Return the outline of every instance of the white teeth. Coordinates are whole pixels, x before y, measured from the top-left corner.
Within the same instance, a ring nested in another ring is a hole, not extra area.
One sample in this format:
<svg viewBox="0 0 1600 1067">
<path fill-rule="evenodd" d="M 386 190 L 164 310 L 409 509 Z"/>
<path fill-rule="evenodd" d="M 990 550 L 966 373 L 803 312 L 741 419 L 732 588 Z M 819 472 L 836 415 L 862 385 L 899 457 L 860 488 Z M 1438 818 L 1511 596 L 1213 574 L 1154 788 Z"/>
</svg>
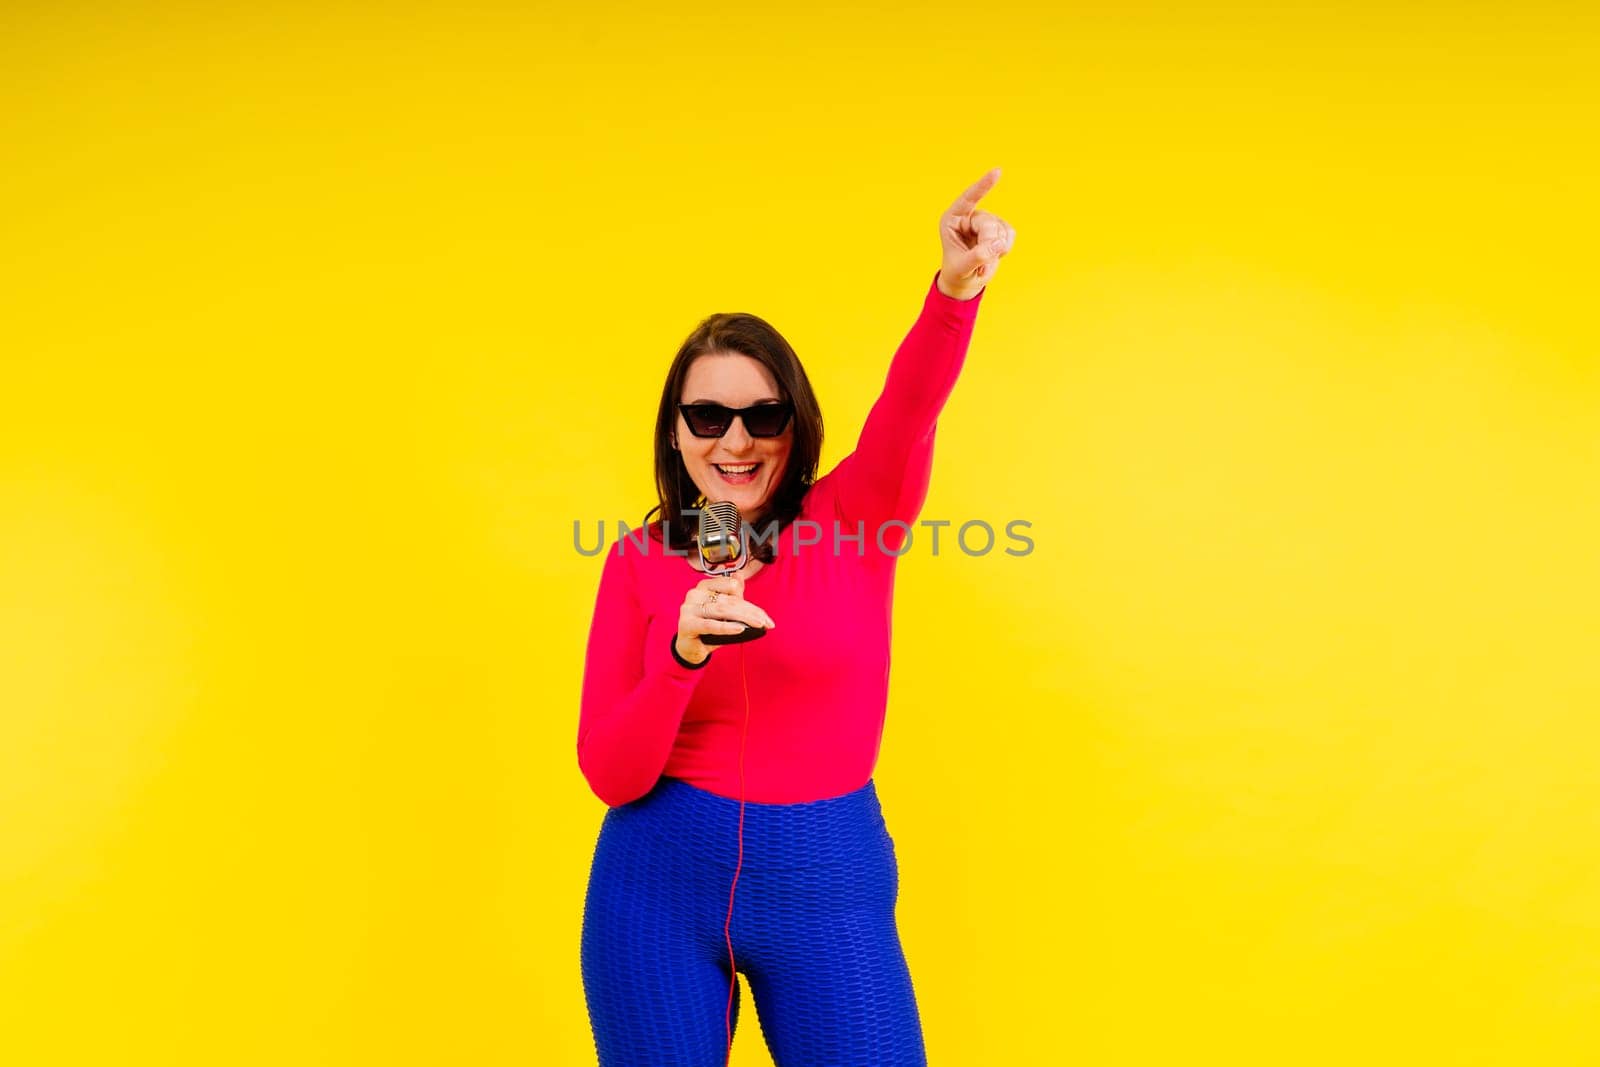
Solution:
<svg viewBox="0 0 1600 1067">
<path fill-rule="evenodd" d="M 741 474 L 754 470 L 757 465 L 752 463 L 738 466 L 720 465 L 716 465 L 720 471 L 730 474 Z"/>
</svg>

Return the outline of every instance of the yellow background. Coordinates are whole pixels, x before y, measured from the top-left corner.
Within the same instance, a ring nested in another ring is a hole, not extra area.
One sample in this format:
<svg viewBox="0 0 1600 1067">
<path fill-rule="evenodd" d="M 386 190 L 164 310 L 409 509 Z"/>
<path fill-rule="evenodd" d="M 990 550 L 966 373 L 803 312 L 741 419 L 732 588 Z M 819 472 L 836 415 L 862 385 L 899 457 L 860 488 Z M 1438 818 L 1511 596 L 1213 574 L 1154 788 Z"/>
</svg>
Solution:
<svg viewBox="0 0 1600 1067">
<path fill-rule="evenodd" d="M 1600 20 L 1583 4 L 1275 7 L 1122 4 L 1044 14 L 1025 4 L 748 9 L 741 5 L 7 4 L 0 25 L 0 1061 L 12 1064 L 592 1064 L 577 958 L 582 892 L 603 807 L 587 790 L 574 755 L 581 659 L 599 566 L 571 548 L 574 518 L 638 521 L 650 503 L 649 440 L 659 383 L 679 340 L 710 311 L 752 310 L 778 325 L 806 361 L 829 418 L 824 470 L 846 453 L 938 262 L 938 213 L 990 165 L 1005 173 L 986 203 L 1019 233 L 982 310 L 966 371 L 944 416 L 928 517 L 1032 522 L 1030 557 L 914 549 L 901 564 L 892 701 L 877 781 L 901 860 L 900 923 L 935 1064 L 1576 1064 L 1600 1059 L 1600 333 L 1594 314 Z M 748 1012 L 733 1063 L 770 1063 Z"/>
</svg>

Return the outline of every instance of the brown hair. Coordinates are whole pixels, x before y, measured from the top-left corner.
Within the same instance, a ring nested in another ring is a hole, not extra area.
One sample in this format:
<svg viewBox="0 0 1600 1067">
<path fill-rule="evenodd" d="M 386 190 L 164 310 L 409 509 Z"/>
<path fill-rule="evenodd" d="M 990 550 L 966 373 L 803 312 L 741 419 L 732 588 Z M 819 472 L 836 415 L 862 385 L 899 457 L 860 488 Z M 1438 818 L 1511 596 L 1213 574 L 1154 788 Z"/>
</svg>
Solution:
<svg viewBox="0 0 1600 1067">
<path fill-rule="evenodd" d="M 683 342 L 668 370 L 659 405 L 654 444 L 655 478 L 659 500 L 643 520 L 653 539 L 663 540 L 675 550 L 688 550 L 697 542 L 696 516 L 682 514 L 696 508 L 701 496 L 678 451 L 670 444 L 679 416 L 677 408 L 690 364 L 699 356 L 725 352 L 740 353 L 761 362 L 777 383 L 781 399 L 793 404 L 792 445 L 786 468 L 755 533 L 765 534 L 774 520 L 780 531 L 799 515 L 803 498 L 816 478 L 823 437 L 823 417 L 805 370 L 788 341 L 764 319 L 749 313 L 716 313 L 703 320 Z M 752 555 L 764 561 L 771 560 L 773 537 L 764 541 L 751 537 Z"/>
</svg>

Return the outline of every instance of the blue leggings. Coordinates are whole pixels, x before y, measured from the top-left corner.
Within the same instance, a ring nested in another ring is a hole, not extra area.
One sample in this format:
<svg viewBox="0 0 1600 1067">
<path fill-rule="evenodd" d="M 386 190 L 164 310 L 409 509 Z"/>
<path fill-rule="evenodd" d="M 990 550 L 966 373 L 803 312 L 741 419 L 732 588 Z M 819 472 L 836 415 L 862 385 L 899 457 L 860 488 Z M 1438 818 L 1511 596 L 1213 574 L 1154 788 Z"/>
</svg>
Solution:
<svg viewBox="0 0 1600 1067">
<path fill-rule="evenodd" d="M 739 838 L 739 802 L 663 776 L 648 795 L 607 811 L 599 833 L 585 901 L 581 946 L 584 989 L 600 1067 L 721 1067 L 726 1056 L 730 963 L 724 929 L 733 888 L 732 947 L 738 971 L 746 976 L 769 1052 L 778 1067 L 925 1067 L 926 1059 L 913 987 L 896 926 L 898 865 L 873 782 L 842 796 L 800 804 L 745 803 L 742 862 L 736 887 L 732 884 Z M 736 988 L 732 1020 L 739 1016 Z"/>
</svg>

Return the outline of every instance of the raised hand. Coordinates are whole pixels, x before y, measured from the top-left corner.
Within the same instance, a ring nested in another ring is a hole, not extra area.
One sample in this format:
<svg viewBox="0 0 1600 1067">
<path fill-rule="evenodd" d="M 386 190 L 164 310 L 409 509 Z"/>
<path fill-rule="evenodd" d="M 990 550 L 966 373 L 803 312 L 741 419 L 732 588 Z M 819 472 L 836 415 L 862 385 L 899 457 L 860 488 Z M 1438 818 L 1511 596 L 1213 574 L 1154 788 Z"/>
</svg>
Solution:
<svg viewBox="0 0 1600 1067">
<path fill-rule="evenodd" d="M 940 217 L 940 234 L 943 256 L 937 283 L 942 292 L 957 299 L 969 299 L 977 295 L 992 279 L 1002 257 L 1012 249 L 1016 231 L 999 216 L 977 208 L 978 201 L 999 181 L 1000 167 L 992 169 L 966 189 Z"/>
</svg>

